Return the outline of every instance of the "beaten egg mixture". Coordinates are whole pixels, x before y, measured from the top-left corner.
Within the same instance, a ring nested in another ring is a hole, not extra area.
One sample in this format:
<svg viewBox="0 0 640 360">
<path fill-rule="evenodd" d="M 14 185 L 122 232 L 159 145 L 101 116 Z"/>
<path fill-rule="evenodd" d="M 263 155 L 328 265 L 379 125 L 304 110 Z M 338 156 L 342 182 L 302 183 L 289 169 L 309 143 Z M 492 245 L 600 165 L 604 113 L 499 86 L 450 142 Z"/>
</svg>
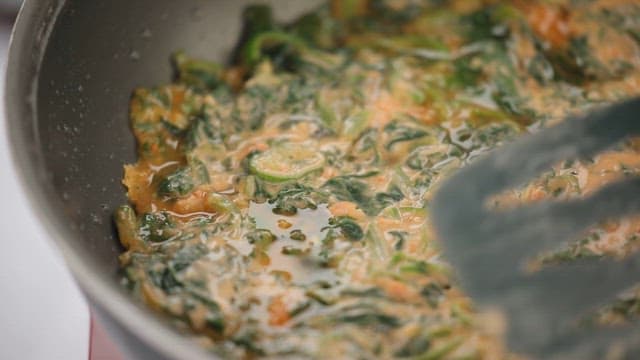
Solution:
<svg viewBox="0 0 640 360">
<path fill-rule="evenodd" d="M 268 7 L 257 5 L 244 10 L 244 31 L 228 67 L 177 52 L 173 57 L 177 77 L 173 84 L 135 90 L 131 102 L 131 125 L 138 144 L 138 162 L 125 166 L 124 181 L 130 202 L 116 211 L 115 218 L 124 252 L 120 257 L 126 286 L 150 307 L 165 315 L 217 355 L 233 358 L 347 358 L 484 359 L 511 358 L 498 337 L 477 320 L 471 301 L 458 289 L 430 228 L 429 201 L 437 186 L 452 172 L 506 142 L 577 113 L 640 94 L 640 4 L 632 0 L 472 1 L 467 0 L 351 0 L 330 2 L 290 23 L 277 23 Z M 587 195 L 606 183 L 639 173 L 640 143 L 631 141 L 593 159 L 560 164 L 536 181 L 495 201 L 517 202 Z M 540 266 L 586 256 L 623 255 L 637 247 L 640 221 L 632 218 L 600 224 L 578 241 L 540 258 Z M 600 314 L 609 321 L 622 321 L 637 312 L 640 303 L 632 293 Z"/>
</svg>

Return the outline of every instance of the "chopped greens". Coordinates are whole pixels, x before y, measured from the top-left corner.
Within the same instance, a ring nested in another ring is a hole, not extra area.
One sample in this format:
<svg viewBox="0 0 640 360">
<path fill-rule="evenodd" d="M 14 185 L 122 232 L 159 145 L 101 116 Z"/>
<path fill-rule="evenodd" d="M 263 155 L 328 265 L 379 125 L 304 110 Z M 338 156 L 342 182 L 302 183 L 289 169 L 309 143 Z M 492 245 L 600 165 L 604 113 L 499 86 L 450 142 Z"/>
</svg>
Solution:
<svg viewBox="0 0 640 360">
<path fill-rule="evenodd" d="M 173 319 L 178 328 L 206 340 L 211 351 L 223 358 L 501 359 L 510 357 L 499 340 L 476 322 L 474 308 L 453 279 L 430 227 L 429 204 L 433 192 L 450 173 L 515 138 L 562 120 L 564 116 L 640 94 L 640 6 L 631 0 L 481 1 L 451 0 L 407 1 L 385 0 L 332 0 L 288 23 L 277 22 L 269 5 L 252 5 L 244 10 L 242 31 L 228 66 L 177 51 L 173 56 L 174 83 L 134 90 L 130 108 L 131 128 L 138 142 L 138 162 L 125 166 L 124 183 L 131 204 L 118 208 L 113 217 L 125 252 L 120 256 L 124 286 L 152 308 Z M 548 199 L 559 201 L 592 194 L 601 184 L 640 173 L 640 147 L 636 138 L 596 158 L 560 164 L 536 181 L 492 199 L 491 205 L 503 207 Z M 534 269 L 587 257 L 622 256 L 638 248 L 640 218 L 607 221 L 587 231 L 579 240 L 531 261 Z M 640 308 L 636 290 L 596 314 L 596 322 L 622 322 L 636 319 Z"/>
</svg>

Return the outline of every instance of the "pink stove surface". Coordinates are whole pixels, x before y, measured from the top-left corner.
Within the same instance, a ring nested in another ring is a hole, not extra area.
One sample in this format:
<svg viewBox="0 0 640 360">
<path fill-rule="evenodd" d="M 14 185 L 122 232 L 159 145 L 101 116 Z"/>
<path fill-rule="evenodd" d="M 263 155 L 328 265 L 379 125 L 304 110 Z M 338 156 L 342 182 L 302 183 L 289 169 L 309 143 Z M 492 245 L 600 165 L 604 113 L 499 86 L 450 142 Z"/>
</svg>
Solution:
<svg viewBox="0 0 640 360">
<path fill-rule="evenodd" d="M 91 319 L 89 345 L 89 360 L 124 360 L 124 358 L 121 354 L 119 349 L 111 339 L 108 334 L 92 315 Z"/>
</svg>

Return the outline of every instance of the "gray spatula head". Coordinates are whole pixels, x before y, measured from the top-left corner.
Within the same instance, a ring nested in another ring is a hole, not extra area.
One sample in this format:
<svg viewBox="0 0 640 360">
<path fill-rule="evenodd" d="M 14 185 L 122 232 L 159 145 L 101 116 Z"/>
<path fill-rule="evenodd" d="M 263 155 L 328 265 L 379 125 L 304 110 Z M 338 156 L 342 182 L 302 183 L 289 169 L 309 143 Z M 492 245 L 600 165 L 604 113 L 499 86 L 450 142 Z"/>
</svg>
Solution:
<svg viewBox="0 0 640 360">
<path fill-rule="evenodd" d="M 480 307 L 489 307 L 500 310 L 508 321 L 507 341 L 512 350 L 542 358 L 574 358 L 578 359 L 601 358 L 612 344 L 629 350 L 627 356 L 631 359 L 633 348 L 640 348 L 640 326 L 633 324 L 612 328 L 586 329 L 576 325 L 577 319 L 587 311 L 613 300 L 618 293 L 640 281 L 640 258 L 636 255 L 620 261 L 601 259 L 582 260 L 529 273 L 523 271 L 525 262 L 538 254 L 558 247 L 560 243 L 573 238 L 598 221 L 640 211 L 640 178 L 631 178 L 608 186 L 588 198 L 568 201 L 549 201 L 501 211 L 488 209 L 485 205 L 490 197 L 531 181 L 560 161 L 590 157 L 631 136 L 640 134 L 640 99 L 634 99 L 584 116 L 571 118 L 558 125 L 503 147 L 462 169 L 441 186 L 431 205 L 432 218 L 446 258 L 454 267 L 462 287 Z"/>
</svg>

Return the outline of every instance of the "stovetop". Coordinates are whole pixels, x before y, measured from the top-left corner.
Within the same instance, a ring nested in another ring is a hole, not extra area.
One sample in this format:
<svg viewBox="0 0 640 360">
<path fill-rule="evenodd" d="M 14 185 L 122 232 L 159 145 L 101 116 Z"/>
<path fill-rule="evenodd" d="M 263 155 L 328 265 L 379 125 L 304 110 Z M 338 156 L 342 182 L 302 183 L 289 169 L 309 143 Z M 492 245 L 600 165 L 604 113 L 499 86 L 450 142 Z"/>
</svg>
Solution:
<svg viewBox="0 0 640 360">
<path fill-rule="evenodd" d="M 9 151 L 4 112 L 4 103 L 0 102 L 0 239 L 3 245 L 0 254 L 0 359 L 14 359 L 35 360 L 46 359 L 87 360 L 89 352 L 90 319 L 88 306 L 66 268 L 60 255 L 33 214 L 18 180 Z M 3 1 L 0 5 L 0 99 L 4 99 L 4 82 L 7 53 L 12 17 L 6 15 Z M 119 360 L 106 354 L 93 359 L 110 360 Z"/>
</svg>

